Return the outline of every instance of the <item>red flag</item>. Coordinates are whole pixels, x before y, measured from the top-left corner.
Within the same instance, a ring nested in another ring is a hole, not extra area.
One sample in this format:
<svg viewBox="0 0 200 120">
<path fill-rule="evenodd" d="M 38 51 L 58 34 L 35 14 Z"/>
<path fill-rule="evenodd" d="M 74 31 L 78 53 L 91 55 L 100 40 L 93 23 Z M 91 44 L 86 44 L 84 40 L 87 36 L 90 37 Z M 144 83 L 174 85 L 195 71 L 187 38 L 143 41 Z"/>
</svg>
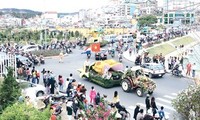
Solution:
<svg viewBox="0 0 200 120">
<path fill-rule="evenodd" d="M 91 51 L 94 52 L 100 52 L 100 43 L 95 43 L 91 44 Z"/>
</svg>

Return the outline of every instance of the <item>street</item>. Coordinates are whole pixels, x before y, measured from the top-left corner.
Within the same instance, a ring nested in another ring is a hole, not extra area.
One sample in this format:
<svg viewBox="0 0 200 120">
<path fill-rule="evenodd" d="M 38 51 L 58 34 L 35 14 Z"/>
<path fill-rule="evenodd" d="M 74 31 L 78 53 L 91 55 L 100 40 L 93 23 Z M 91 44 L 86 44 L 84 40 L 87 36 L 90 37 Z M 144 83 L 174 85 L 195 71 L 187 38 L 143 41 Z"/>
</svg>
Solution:
<svg viewBox="0 0 200 120">
<path fill-rule="evenodd" d="M 80 78 L 77 69 L 83 67 L 84 62 L 87 58 L 86 54 L 82 54 L 80 53 L 84 51 L 83 50 L 79 50 L 79 48 L 75 48 L 77 49 L 73 49 L 73 53 L 68 55 L 64 57 L 64 63 L 59 63 L 59 59 L 60 58 L 56 57 L 50 59 L 46 59 L 46 64 L 44 65 L 38 66 L 35 68 L 41 71 L 44 67 L 47 70 L 51 70 L 56 76 L 56 81 L 58 75 L 62 75 L 65 79 L 65 81 L 68 76 L 69 78 L 69 74 L 72 73 L 74 78 L 79 82 L 80 82 L 86 86 L 87 90 L 87 95 L 89 95 L 89 91 L 93 85 L 97 92 L 100 92 L 101 95 L 106 94 L 104 95 L 108 95 L 108 100 L 112 100 L 113 95 L 114 91 L 118 91 L 120 99 L 120 103 L 126 107 L 131 114 L 133 114 L 133 113 L 136 103 L 140 103 L 140 106 L 145 109 L 145 95 L 142 97 L 138 97 L 134 91 L 129 93 L 124 92 L 120 86 L 108 89 L 103 88 L 98 85 L 97 85 L 86 80 Z M 169 73 L 168 73 L 163 76 L 163 78 L 152 78 L 156 81 L 157 87 L 153 95 L 156 99 L 156 103 L 159 110 L 161 106 L 164 106 L 164 110 L 170 117 L 174 116 L 175 111 L 171 104 L 171 100 L 175 98 L 179 91 L 183 90 L 183 89 L 187 88 L 187 86 L 193 83 L 192 80 L 185 78 L 180 78 L 173 76 Z M 125 59 L 123 59 L 124 68 L 127 66 L 132 66 L 135 64 Z M 90 59 L 90 63 L 94 62 L 94 54 L 93 52 Z M 118 60 L 116 54 L 114 59 Z M 107 59 L 111 58 L 110 54 Z M 40 83 L 42 83 L 42 79 L 41 78 Z"/>
</svg>

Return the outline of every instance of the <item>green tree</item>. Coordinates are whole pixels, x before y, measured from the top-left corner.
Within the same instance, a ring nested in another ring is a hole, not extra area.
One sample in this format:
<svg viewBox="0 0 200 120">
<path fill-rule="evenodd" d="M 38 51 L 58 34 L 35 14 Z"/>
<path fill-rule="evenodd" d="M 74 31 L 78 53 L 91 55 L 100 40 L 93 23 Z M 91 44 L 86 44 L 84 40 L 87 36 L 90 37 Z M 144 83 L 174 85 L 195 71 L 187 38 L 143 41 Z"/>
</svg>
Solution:
<svg viewBox="0 0 200 120">
<path fill-rule="evenodd" d="M 145 15 L 147 16 L 143 16 L 138 19 L 138 23 L 140 27 L 149 26 L 149 25 L 157 23 L 157 17 L 153 15 Z"/>
<path fill-rule="evenodd" d="M 29 105 L 27 105 L 24 103 L 18 103 L 18 102 L 14 104 L 13 105 L 6 108 L 3 112 L 0 117 L 0 120 L 49 120 L 50 116 L 51 116 L 50 108 L 45 109 L 44 111 L 40 111 L 33 107 Z"/>
<path fill-rule="evenodd" d="M 184 120 L 190 120 L 188 119 L 194 120 L 198 120 L 195 118 L 200 118 L 200 86 L 198 85 L 194 86 L 193 84 L 193 86 L 189 86 L 188 88 L 184 90 L 180 93 L 178 95 L 172 102 L 173 107 L 175 108 L 178 113 L 180 113 Z"/>
<path fill-rule="evenodd" d="M 75 36 L 77 39 L 80 35 L 79 31 L 75 31 Z"/>
<path fill-rule="evenodd" d="M 72 30 L 70 33 L 71 37 L 74 37 L 74 32 Z"/>
<path fill-rule="evenodd" d="M 15 77 L 14 76 L 14 72 L 13 74 L 14 70 L 10 67 L 8 68 L 7 69 L 8 72 L 7 75 L 4 75 L 4 79 L 3 83 L 0 87 L 0 105 L 3 110 L 8 106 L 11 105 L 16 102 L 16 101 L 20 95 L 21 92 L 20 87 L 17 82 Z"/>
</svg>

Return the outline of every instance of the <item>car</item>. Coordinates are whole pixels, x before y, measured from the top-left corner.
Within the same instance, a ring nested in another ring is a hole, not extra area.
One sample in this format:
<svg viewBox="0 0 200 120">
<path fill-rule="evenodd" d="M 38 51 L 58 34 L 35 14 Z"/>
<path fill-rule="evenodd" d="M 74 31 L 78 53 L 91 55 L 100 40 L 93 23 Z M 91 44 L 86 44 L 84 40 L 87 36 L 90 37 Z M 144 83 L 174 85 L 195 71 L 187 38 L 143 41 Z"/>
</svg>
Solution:
<svg viewBox="0 0 200 120">
<path fill-rule="evenodd" d="M 166 72 L 166 71 L 163 65 L 159 63 L 145 63 L 141 65 L 141 67 L 143 70 L 145 74 L 146 75 L 150 77 L 150 78 L 155 77 L 163 77 L 163 76 Z"/>
<path fill-rule="evenodd" d="M 124 44 L 125 43 L 133 42 L 134 40 L 134 39 L 132 35 L 133 34 L 125 34 L 117 36 L 117 38 L 115 39 L 119 40 L 123 40 Z"/>
<path fill-rule="evenodd" d="M 21 47 L 19 50 L 19 51 L 26 52 L 36 51 L 40 49 L 40 46 L 38 45 L 28 45 Z"/>
<path fill-rule="evenodd" d="M 16 60 L 19 61 L 24 65 L 30 67 L 32 67 L 33 64 L 28 58 L 21 55 L 16 55 Z"/>
<path fill-rule="evenodd" d="M 45 93 L 46 89 L 43 85 L 37 84 L 32 83 L 24 80 L 21 80 L 17 79 L 17 83 L 18 82 L 21 89 L 22 89 L 22 93 L 23 93 L 27 96 L 35 98 L 38 97 L 43 96 L 46 92 Z"/>
<path fill-rule="evenodd" d="M 103 40 L 105 40 L 109 42 L 113 42 L 111 41 L 116 42 L 116 38 L 117 36 L 113 34 L 111 35 L 105 35 L 103 38 Z"/>
<path fill-rule="evenodd" d="M 95 60 L 107 60 L 107 57 L 108 51 L 104 49 L 101 49 L 100 52 L 95 53 Z"/>
</svg>

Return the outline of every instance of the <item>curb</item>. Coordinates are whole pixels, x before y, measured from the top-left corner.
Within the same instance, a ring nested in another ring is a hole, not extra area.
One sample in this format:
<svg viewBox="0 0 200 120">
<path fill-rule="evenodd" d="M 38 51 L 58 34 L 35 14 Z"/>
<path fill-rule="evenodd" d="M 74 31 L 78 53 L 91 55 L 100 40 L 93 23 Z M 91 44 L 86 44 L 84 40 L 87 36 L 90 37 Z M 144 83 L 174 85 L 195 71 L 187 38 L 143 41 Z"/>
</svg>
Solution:
<svg viewBox="0 0 200 120">
<path fill-rule="evenodd" d="M 43 57 L 46 59 L 51 59 L 59 57 L 59 55 L 55 56 L 53 56 Z M 64 53 L 64 57 L 69 55 L 67 54 L 67 52 L 65 55 Z"/>
</svg>

